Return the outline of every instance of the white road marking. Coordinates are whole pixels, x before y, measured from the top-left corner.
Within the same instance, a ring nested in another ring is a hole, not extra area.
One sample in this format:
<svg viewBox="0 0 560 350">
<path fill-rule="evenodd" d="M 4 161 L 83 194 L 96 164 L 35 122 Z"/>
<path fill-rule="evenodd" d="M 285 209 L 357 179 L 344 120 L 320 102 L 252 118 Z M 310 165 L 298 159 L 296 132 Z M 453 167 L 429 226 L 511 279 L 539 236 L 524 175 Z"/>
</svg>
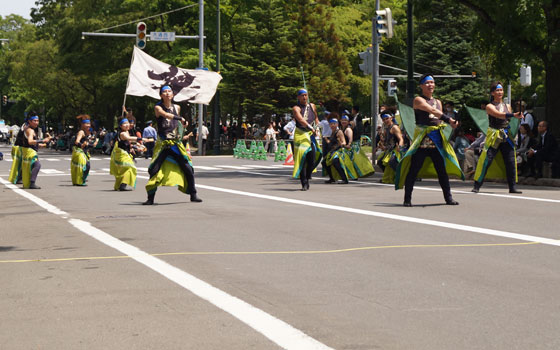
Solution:
<svg viewBox="0 0 560 350">
<path fill-rule="evenodd" d="M 148 172 L 148 168 L 142 167 L 137 167 L 138 172 L 139 171 Z"/>
<path fill-rule="evenodd" d="M 61 160 L 58 158 L 47 158 L 43 159 L 46 161 L 57 162 Z"/>
<path fill-rule="evenodd" d="M 46 174 L 63 174 L 63 172 L 56 169 L 40 169 L 40 172 Z"/>
<path fill-rule="evenodd" d="M 246 170 L 251 169 L 246 167 L 241 166 L 237 166 L 223 165 L 219 165 L 220 168 L 234 169 L 237 170 Z"/>
<path fill-rule="evenodd" d="M 536 242 L 556 246 L 560 246 L 560 240 L 536 236 L 528 235 L 473 226 L 451 223 L 440 221 L 405 216 L 373 211 L 327 204 L 321 203 L 260 194 L 210 186 L 197 184 L 197 187 L 215 191 L 275 201 L 313 207 L 350 213 L 383 218 L 393 220 L 440 227 L 457 230 L 507 238 L 531 242 Z"/>
<path fill-rule="evenodd" d="M 214 167 L 206 166 L 201 166 L 195 165 L 194 167 L 195 171 L 198 170 L 222 170 L 222 169 Z"/>
<path fill-rule="evenodd" d="M 10 189 L 54 214 L 59 215 L 68 220 L 71 225 L 82 232 L 104 244 L 128 256 L 172 281 L 235 317 L 262 334 L 270 340 L 285 349 L 333 350 L 332 349 L 283 321 L 251 305 L 246 302 L 223 291 L 168 263 L 145 252 L 136 247 L 122 241 L 82 220 L 72 218 L 68 218 L 69 214 L 26 191 L 18 188 L 0 177 L 0 182 Z"/>
<path fill-rule="evenodd" d="M 261 165 L 245 165 L 245 164 L 242 166 L 247 167 L 259 169 L 277 169 L 277 166 Z"/>
</svg>

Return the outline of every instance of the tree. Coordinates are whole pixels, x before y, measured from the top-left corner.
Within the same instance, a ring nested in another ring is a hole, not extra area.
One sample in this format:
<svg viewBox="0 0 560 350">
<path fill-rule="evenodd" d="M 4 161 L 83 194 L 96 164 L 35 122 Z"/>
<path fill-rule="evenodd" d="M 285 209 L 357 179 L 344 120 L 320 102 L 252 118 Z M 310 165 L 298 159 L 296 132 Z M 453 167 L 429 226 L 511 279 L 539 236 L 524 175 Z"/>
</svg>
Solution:
<svg viewBox="0 0 560 350">
<path fill-rule="evenodd" d="M 546 119 L 554 131 L 558 134 L 560 130 L 559 118 L 555 115 L 560 109 L 560 2 L 553 0 L 526 0 L 522 1 L 508 0 L 490 2 L 481 0 L 457 0 L 462 4 L 476 13 L 478 19 L 475 28 L 482 47 L 494 53 L 495 57 L 493 63 L 496 73 L 505 78 L 514 78 L 522 61 L 527 62 L 535 57 L 541 60 L 545 70 Z"/>
</svg>

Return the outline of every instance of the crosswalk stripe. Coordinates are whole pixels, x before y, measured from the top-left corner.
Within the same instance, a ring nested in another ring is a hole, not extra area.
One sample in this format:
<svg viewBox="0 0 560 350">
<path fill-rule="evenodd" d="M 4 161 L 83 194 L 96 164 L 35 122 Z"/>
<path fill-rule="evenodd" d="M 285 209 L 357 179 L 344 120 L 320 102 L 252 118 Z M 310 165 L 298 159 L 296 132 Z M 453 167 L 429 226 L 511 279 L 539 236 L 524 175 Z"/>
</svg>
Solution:
<svg viewBox="0 0 560 350">
<path fill-rule="evenodd" d="M 40 172 L 46 174 L 62 174 L 63 172 L 56 169 L 41 169 Z"/>
<path fill-rule="evenodd" d="M 251 169 L 244 166 L 234 166 L 224 165 L 220 165 L 221 168 L 225 168 L 239 170 L 244 170 Z"/>
<path fill-rule="evenodd" d="M 46 158 L 43 160 L 57 162 L 61 160 L 57 158 Z"/>
<path fill-rule="evenodd" d="M 196 165 L 194 166 L 195 170 L 222 170 L 222 169 L 214 167 L 204 166 L 198 166 Z"/>
</svg>

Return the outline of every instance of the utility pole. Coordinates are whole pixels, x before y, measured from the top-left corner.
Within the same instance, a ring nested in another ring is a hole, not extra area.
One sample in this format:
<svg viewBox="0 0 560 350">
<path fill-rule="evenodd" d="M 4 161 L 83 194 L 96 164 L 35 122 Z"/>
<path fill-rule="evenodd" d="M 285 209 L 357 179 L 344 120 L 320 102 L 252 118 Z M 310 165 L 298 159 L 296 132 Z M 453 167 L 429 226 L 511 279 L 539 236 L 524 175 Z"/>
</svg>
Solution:
<svg viewBox="0 0 560 350">
<path fill-rule="evenodd" d="M 214 98 L 214 137 L 214 154 L 216 155 L 220 154 L 220 118 L 220 92 L 218 89 Z M 220 4 L 220 0 L 217 0 L 217 21 L 216 52 L 216 72 L 220 72 L 221 48 L 221 31 Z"/>
<path fill-rule="evenodd" d="M 372 61 L 373 59 L 372 82 L 371 109 L 371 117 L 370 121 L 371 129 L 372 153 L 372 165 L 375 165 L 376 156 L 375 155 L 376 150 L 377 116 L 379 109 L 379 98 L 378 94 L 379 82 L 379 44 L 381 40 L 381 36 L 378 36 L 377 25 L 377 12 L 380 8 L 380 1 L 376 0 L 376 11 L 372 19 L 372 48 L 373 54 Z"/>
<path fill-rule="evenodd" d="M 407 82 L 406 94 L 407 102 L 411 102 L 413 100 L 414 96 L 415 85 L 413 76 L 414 68 L 413 56 L 414 52 L 414 39 L 413 16 L 413 8 L 414 0 L 408 0 L 407 5 L 407 59 L 408 63 Z"/>
<path fill-rule="evenodd" d="M 199 0 L 199 69 L 203 69 L 204 65 L 204 59 L 203 55 L 204 47 L 204 0 Z M 202 104 L 198 104 L 198 155 L 202 155 L 202 135 L 203 113 L 204 108 Z"/>
</svg>

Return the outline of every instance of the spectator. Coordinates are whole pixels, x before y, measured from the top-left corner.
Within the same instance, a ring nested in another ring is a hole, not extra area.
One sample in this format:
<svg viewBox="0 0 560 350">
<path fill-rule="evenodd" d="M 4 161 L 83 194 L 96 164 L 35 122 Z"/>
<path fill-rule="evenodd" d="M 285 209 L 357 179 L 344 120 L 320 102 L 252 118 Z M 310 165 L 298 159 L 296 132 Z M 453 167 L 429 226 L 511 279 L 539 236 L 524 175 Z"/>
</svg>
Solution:
<svg viewBox="0 0 560 350">
<path fill-rule="evenodd" d="M 539 178 L 543 176 L 543 162 L 548 162 L 553 163 L 553 175 L 554 177 L 558 176 L 558 145 L 554 136 L 547 130 L 548 126 L 547 121 L 541 121 L 538 125 L 538 130 L 539 134 L 536 139 L 534 149 L 529 150 L 528 154 L 531 173 L 535 178 Z"/>
<path fill-rule="evenodd" d="M 268 127 L 266 130 L 265 137 L 266 142 L 265 146 L 265 150 L 270 153 L 272 153 L 276 152 L 277 147 L 276 140 L 276 134 L 279 132 L 274 129 L 274 124 L 273 122 L 269 122 Z M 269 151 L 269 145 L 271 149 Z"/>
<path fill-rule="evenodd" d="M 147 159 L 152 157 L 153 155 L 153 151 L 155 144 L 156 139 L 157 141 L 157 133 L 155 129 L 152 125 L 154 123 L 150 120 L 146 122 L 146 126 L 147 125 L 144 129 L 142 134 L 142 138 L 147 139 L 146 144 L 146 149 L 145 158 Z"/>
<path fill-rule="evenodd" d="M 468 140 L 464 135 L 464 133 L 462 130 L 458 130 L 457 133 L 453 147 L 459 162 L 461 169 L 464 169 L 465 159 L 465 150 L 470 146 L 470 142 Z"/>
<path fill-rule="evenodd" d="M 520 125 L 519 133 L 516 146 L 517 146 L 517 161 L 518 173 L 522 176 L 528 176 L 529 174 L 528 156 L 528 152 L 534 145 L 534 141 L 531 130 L 530 125 L 524 123 Z"/>
<path fill-rule="evenodd" d="M 465 160 L 464 163 L 464 171 L 465 175 L 468 179 L 472 178 L 475 172 L 475 167 L 478 161 L 480 155 L 484 146 L 484 142 L 486 138 L 485 134 L 479 131 L 477 134 L 476 140 L 467 147 L 464 151 Z"/>
<path fill-rule="evenodd" d="M 532 114 L 530 112 L 526 111 L 526 103 L 525 101 L 521 101 L 521 106 L 520 104 L 521 111 L 523 114 L 523 116 L 521 120 L 521 124 L 528 124 L 532 133 L 533 129 L 534 131 L 534 118 Z"/>
<path fill-rule="evenodd" d="M 205 124 L 206 123 L 202 123 L 201 131 L 202 141 L 202 154 L 203 156 L 206 155 L 207 141 L 209 133 L 209 131 Z"/>
<path fill-rule="evenodd" d="M 287 123 L 284 127 L 284 130 L 287 134 L 289 141 L 292 145 L 292 149 L 293 147 L 293 142 L 296 125 L 295 119 L 292 119 L 291 121 Z"/>
<path fill-rule="evenodd" d="M 458 118 L 458 113 L 454 108 L 454 103 L 450 101 L 447 101 L 444 106 L 444 115 L 445 115 L 450 118 L 452 118 L 456 120 L 460 120 Z"/>
</svg>

